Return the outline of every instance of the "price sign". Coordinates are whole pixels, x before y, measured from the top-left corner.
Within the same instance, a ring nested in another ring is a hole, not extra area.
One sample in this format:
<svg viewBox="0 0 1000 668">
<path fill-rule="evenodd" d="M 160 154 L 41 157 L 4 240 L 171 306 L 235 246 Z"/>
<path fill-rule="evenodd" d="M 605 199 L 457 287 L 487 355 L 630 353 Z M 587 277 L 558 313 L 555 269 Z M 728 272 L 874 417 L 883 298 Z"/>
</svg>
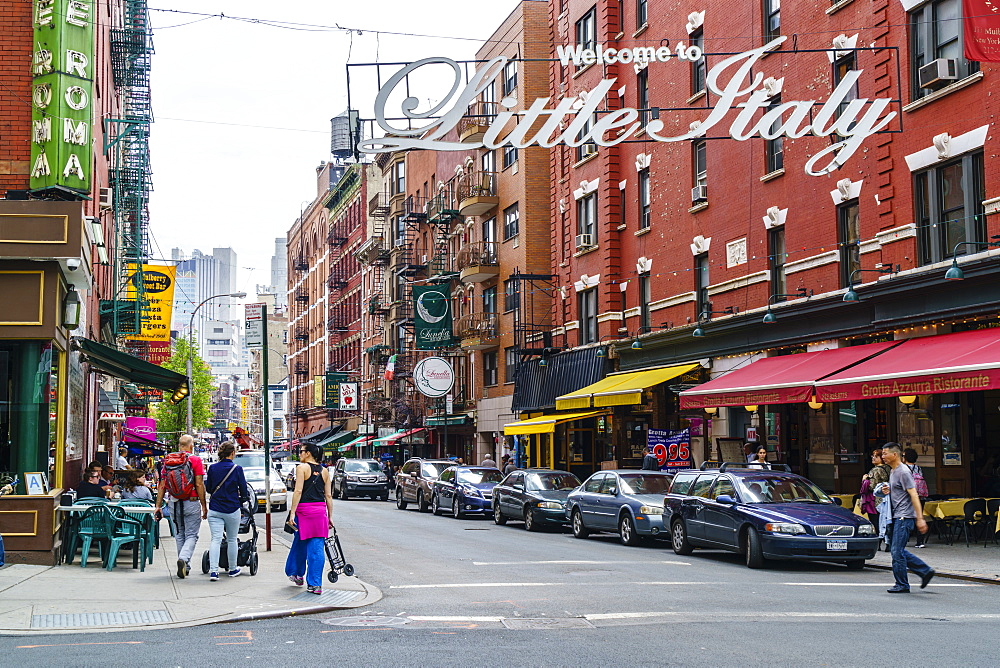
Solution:
<svg viewBox="0 0 1000 668">
<path fill-rule="evenodd" d="M 647 433 L 647 444 L 653 447 L 653 452 L 660 464 L 661 470 L 671 470 L 691 468 L 692 462 L 689 430 L 672 431 L 653 429 L 649 429 Z"/>
</svg>

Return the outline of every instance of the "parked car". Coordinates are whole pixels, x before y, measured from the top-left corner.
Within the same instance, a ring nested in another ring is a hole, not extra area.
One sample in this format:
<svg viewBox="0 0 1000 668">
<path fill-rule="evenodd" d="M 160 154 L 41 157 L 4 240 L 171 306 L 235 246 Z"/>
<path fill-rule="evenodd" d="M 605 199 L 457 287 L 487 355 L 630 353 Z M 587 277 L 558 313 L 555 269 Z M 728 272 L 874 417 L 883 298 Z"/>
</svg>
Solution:
<svg viewBox="0 0 1000 668">
<path fill-rule="evenodd" d="M 563 526 L 566 522 L 566 511 L 565 506 L 568 495 L 581 484 L 575 475 L 567 471 L 544 469 L 514 470 L 493 489 L 493 515 L 495 524 L 502 525 L 510 519 L 523 521 L 525 530 L 534 531 L 544 525 Z"/>
<path fill-rule="evenodd" d="M 433 484 L 444 470 L 454 465 L 453 461 L 446 459 L 433 459 L 411 458 L 400 469 L 396 476 L 396 485 L 395 496 L 397 508 L 403 510 L 407 508 L 408 503 L 412 502 L 416 503 L 420 512 L 426 512 L 430 510 L 430 503 L 433 493 L 432 488 Z"/>
<path fill-rule="evenodd" d="M 388 480 L 377 460 L 371 459 L 350 459 L 344 458 L 339 460 L 333 470 L 333 495 L 345 500 L 353 496 L 368 496 L 372 499 L 380 498 L 384 501 L 388 500 L 389 494 Z"/>
<path fill-rule="evenodd" d="M 454 518 L 459 519 L 468 514 L 486 514 L 492 511 L 493 488 L 502 480 L 503 475 L 498 469 L 491 467 L 451 466 L 443 471 L 433 483 L 432 491 L 431 512 L 436 515 L 443 510 L 450 512 Z"/>
<path fill-rule="evenodd" d="M 244 467 L 244 473 L 247 483 L 253 488 L 257 498 L 258 508 L 262 508 L 266 505 L 265 468 L 261 467 Z M 286 510 L 288 501 L 286 486 L 278 472 L 272 468 L 270 478 L 271 494 L 270 494 L 272 510 L 281 511 Z"/>
<path fill-rule="evenodd" d="M 646 537 L 655 537 L 666 531 L 663 521 L 663 497 L 670 485 L 673 473 L 658 471 L 615 470 L 596 472 L 578 488 L 568 495 L 566 503 L 566 516 L 570 521 L 574 536 L 578 538 L 585 538 L 591 533 L 597 531 L 617 531 L 625 545 L 637 545 Z"/>
<path fill-rule="evenodd" d="M 868 520 L 840 506 L 808 479 L 787 471 L 763 470 L 744 463 L 726 463 L 716 470 L 695 470 L 678 472 L 664 501 L 668 514 L 673 549 L 677 554 L 688 555 L 697 547 L 728 550 L 742 553 L 747 567 L 760 569 L 767 559 L 841 561 L 854 570 L 863 568 L 865 561 L 874 557 L 879 543 L 877 531 Z"/>
</svg>

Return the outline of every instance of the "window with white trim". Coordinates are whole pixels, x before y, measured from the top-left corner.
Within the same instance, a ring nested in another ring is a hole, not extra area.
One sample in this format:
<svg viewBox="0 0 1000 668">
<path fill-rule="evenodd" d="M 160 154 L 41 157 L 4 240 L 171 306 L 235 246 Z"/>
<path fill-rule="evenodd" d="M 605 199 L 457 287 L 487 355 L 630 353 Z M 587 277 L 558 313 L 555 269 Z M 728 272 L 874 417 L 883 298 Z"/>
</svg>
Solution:
<svg viewBox="0 0 1000 668">
<path fill-rule="evenodd" d="M 939 59 L 946 61 L 941 68 L 947 72 L 952 64 L 958 80 L 980 71 L 979 62 L 965 60 L 963 49 L 963 16 L 961 0 L 930 0 L 909 12 L 910 34 L 910 55 L 911 99 L 916 100 L 934 92 L 934 88 L 946 84 L 948 81 L 940 81 L 929 88 L 921 88 L 919 73 L 921 68 Z"/>
<path fill-rule="evenodd" d="M 771 41 L 781 35 L 780 24 L 780 0 L 762 0 L 763 16 L 763 32 L 765 41 Z"/>
<path fill-rule="evenodd" d="M 506 63 L 503 68 L 502 88 L 502 94 L 506 96 L 507 95 L 516 94 L 517 82 L 517 61 L 511 60 Z"/>
<path fill-rule="evenodd" d="M 519 234 L 519 211 L 518 204 L 514 204 L 504 210 L 504 241 L 509 240 Z"/>
<path fill-rule="evenodd" d="M 598 310 L 597 287 L 578 292 L 578 317 L 580 337 L 580 344 L 583 345 L 596 342 L 598 338 L 597 314 Z"/>
<path fill-rule="evenodd" d="M 859 203 L 857 199 L 837 205 L 841 275 L 841 287 L 850 286 L 852 273 L 861 268 L 860 253 L 860 232 Z"/>
<path fill-rule="evenodd" d="M 577 200 L 578 230 L 578 234 L 583 235 L 595 235 L 596 231 L 597 213 L 597 196 L 596 192 L 585 196 Z"/>
<path fill-rule="evenodd" d="M 955 159 L 914 174 L 914 200 L 918 239 L 918 250 L 921 264 L 929 264 L 942 261 L 953 256 L 978 252 L 986 248 L 986 226 L 982 203 L 984 198 L 983 175 L 983 152 L 976 152 L 961 156 Z M 983 245 L 958 245 L 964 242 L 975 242 Z"/>
<path fill-rule="evenodd" d="M 650 175 L 649 168 L 644 168 L 638 174 L 638 192 L 639 214 L 639 230 L 649 229 L 651 222 L 651 206 Z"/>
</svg>

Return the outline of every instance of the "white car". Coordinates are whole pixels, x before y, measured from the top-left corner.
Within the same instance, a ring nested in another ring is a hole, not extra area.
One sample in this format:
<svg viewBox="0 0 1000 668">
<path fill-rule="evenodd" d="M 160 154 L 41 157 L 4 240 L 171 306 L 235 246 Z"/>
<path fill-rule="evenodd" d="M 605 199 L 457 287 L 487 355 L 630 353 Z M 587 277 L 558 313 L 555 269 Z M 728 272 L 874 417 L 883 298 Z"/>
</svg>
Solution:
<svg viewBox="0 0 1000 668">
<path fill-rule="evenodd" d="M 280 474 L 272 468 L 270 478 L 270 498 L 272 510 L 282 511 L 287 509 L 287 489 Z M 266 505 L 266 495 L 264 467 L 244 467 L 244 474 L 248 484 L 254 489 L 257 499 L 258 508 Z"/>
</svg>

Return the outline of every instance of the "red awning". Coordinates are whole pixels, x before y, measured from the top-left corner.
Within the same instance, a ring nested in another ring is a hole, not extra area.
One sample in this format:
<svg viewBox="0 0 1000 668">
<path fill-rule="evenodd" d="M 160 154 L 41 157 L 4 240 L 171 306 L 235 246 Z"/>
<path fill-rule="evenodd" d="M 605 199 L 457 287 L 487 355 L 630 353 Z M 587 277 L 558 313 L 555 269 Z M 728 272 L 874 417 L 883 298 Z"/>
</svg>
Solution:
<svg viewBox="0 0 1000 668">
<path fill-rule="evenodd" d="M 909 339 L 891 350 L 826 378 L 816 384 L 817 400 L 827 402 L 993 389 L 1000 388 L 1000 329 L 986 329 Z"/>
<path fill-rule="evenodd" d="M 808 401 L 814 392 L 813 385 L 819 380 L 901 344 L 897 342 L 883 342 L 814 352 L 764 358 L 679 394 L 681 409 L 692 409 L 725 406 L 767 405 Z"/>
</svg>

